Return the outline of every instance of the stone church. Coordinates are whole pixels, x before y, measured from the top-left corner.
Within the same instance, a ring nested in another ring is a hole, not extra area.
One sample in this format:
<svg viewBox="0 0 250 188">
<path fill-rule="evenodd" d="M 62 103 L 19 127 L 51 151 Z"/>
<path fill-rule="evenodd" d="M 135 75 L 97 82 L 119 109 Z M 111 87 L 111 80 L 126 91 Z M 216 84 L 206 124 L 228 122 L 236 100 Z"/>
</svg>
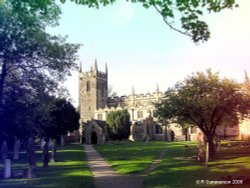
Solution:
<svg viewBox="0 0 250 188">
<path fill-rule="evenodd" d="M 79 72 L 79 101 L 80 123 L 81 124 L 80 133 L 83 132 L 82 136 L 85 143 L 89 144 L 98 143 L 102 143 L 106 141 L 108 136 L 104 126 L 107 115 L 109 112 L 118 110 L 127 109 L 130 115 L 132 126 L 135 126 L 134 130 L 140 130 L 140 122 L 147 118 L 148 113 L 152 114 L 155 123 L 153 129 L 154 139 L 157 140 L 171 141 L 192 140 L 196 139 L 199 130 L 195 128 L 183 129 L 175 125 L 165 126 L 161 126 L 157 123 L 157 119 L 154 117 L 155 111 L 154 102 L 158 102 L 164 97 L 164 93 L 160 92 L 157 85 L 155 92 L 144 94 L 136 94 L 133 88 L 130 95 L 117 97 L 108 97 L 108 69 L 106 64 L 104 72 L 98 70 L 97 59 L 94 64 L 89 71 L 83 71 L 81 66 Z M 227 134 L 233 137 L 237 136 L 240 128 L 236 126 L 227 130 Z M 223 134 L 222 130 L 218 130 L 218 133 Z"/>
</svg>

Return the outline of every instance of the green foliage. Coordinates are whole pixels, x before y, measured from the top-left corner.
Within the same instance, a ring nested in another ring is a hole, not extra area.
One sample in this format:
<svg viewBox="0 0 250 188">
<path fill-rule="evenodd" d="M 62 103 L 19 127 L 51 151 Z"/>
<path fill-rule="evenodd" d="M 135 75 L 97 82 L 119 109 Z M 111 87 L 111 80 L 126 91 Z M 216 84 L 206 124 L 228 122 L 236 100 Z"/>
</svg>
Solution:
<svg viewBox="0 0 250 188">
<path fill-rule="evenodd" d="M 224 78 L 219 78 L 219 73 L 213 73 L 209 69 L 206 73 L 198 72 L 188 77 L 182 82 L 177 83 L 174 87 L 169 89 L 166 93 L 166 99 L 160 103 L 156 105 L 158 115 L 160 120 L 169 123 L 176 123 L 180 125 L 187 124 L 199 127 L 205 135 L 208 141 L 212 143 L 215 133 L 216 127 L 229 124 L 233 122 L 237 123 L 241 115 L 243 116 L 248 114 L 249 106 L 250 102 L 248 94 L 242 90 L 242 85 L 232 80 Z"/>
<path fill-rule="evenodd" d="M 41 128 L 42 130 L 43 136 L 48 137 L 55 138 L 60 135 L 66 135 L 68 131 L 71 132 L 78 129 L 79 127 L 79 114 L 71 103 L 71 102 L 63 98 L 57 98 L 51 97 L 51 99 L 47 105 L 46 108 L 43 109 L 43 113 L 47 113 L 48 117 L 47 123 L 43 123 Z"/>
<path fill-rule="evenodd" d="M 195 43 L 207 41 L 210 37 L 210 32 L 207 23 L 203 20 L 203 16 L 205 12 L 211 13 L 211 12 L 215 13 L 220 12 L 225 9 L 231 9 L 238 6 L 234 0 L 171 0 L 127 0 L 133 3 L 139 3 L 145 8 L 154 8 L 160 14 L 167 26 L 174 30 L 191 38 Z M 115 0 L 70 0 L 78 4 L 87 6 L 91 8 L 99 8 L 100 6 L 104 6 L 111 5 L 117 1 Z M 54 2 L 51 0 L 47 0 L 33 1 L 25 0 L 25 3 L 30 3 L 31 10 L 35 10 L 40 9 L 43 13 L 47 13 L 50 9 L 48 7 Z M 63 4 L 67 0 L 60 0 Z"/>
<path fill-rule="evenodd" d="M 46 112 L 40 111 L 46 103 L 48 99 L 52 95 L 60 94 L 59 83 L 65 79 L 65 76 L 70 74 L 70 70 L 78 68 L 75 62 L 77 57 L 76 55 L 79 45 L 67 43 L 65 38 L 58 36 L 52 36 L 45 32 L 45 27 L 49 25 L 53 26 L 56 25 L 61 11 L 54 1 L 9 0 L 10 1 L 1 1 L 0 6 L 0 97 L 0 131 L 1 135 L 13 135 L 25 137 L 31 134 L 35 134 L 39 132 L 39 127 L 47 118 Z"/>
<path fill-rule="evenodd" d="M 108 125 L 108 133 L 111 139 L 116 140 L 120 140 L 127 139 L 129 135 L 130 131 L 130 116 L 127 110 L 120 110 L 122 111 L 118 111 L 110 112 L 107 116 L 107 117 L 106 121 Z"/>
<path fill-rule="evenodd" d="M 238 6 L 234 0 L 219 0 L 221 1 L 215 0 L 130 0 L 130 2 L 135 3 L 140 3 L 143 7 L 147 8 L 154 7 L 162 17 L 164 21 L 170 28 L 174 30 L 190 37 L 195 43 L 207 41 L 210 37 L 210 32 L 208 26 L 205 21 L 202 20 L 202 17 L 206 11 L 210 13 L 212 12 L 216 13 L 221 11 L 224 9 L 231 9 Z M 116 0 L 73 0 L 75 3 L 85 5 L 89 7 L 99 8 L 100 5 L 107 6 L 105 5 L 113 4 Z M 180 20 L 181 27 L 179 29 L 176 25 L 176 18 Z M 67 0 L 61 0 L 62 4 Z"/>
</svg>

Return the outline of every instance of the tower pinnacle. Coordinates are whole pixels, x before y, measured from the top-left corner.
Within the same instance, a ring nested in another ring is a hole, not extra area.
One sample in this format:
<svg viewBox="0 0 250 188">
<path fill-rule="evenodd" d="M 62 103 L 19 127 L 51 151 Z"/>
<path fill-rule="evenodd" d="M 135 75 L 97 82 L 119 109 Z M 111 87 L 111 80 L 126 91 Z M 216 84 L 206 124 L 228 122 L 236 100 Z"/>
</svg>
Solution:
<svg viewBox="0 0 250 188">
<path fill-rule="evenodd" d="M 79 66 L 79 72 L 82 72 L 82 63 L 80 61 Z"/>
<path fill-rule="evenodd" d="M 105 73 L 108 74 L 108 67 L 106 62 L 105 65 Z"/>
<path fill-rule="evenodd" d="M 132 93 L 130 94 L 135 95 L 134 85 L 133 87 L 132 85 Z"/>
<path fill-rule="evenodd" d="M 95 59 L 94 68 L 95 71 L 98 71 L 97 59 Z"/>
<path fill-rule="evenodd" d="M 156 92 L 159 93 L 159 86 L 157 82 L 156 85 Z"/>
</svg>

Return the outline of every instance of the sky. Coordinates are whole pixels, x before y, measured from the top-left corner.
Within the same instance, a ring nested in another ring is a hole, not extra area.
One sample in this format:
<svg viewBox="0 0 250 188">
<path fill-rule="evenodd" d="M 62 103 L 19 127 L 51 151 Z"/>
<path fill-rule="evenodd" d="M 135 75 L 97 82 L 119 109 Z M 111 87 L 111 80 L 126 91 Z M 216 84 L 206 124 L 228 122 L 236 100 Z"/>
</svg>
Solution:
<svg viewBox="0 0 250 188">
<path fill-rule="evenodd" d="M 87 7 L 69 2 L 61 4 L 62 12 L 61 18 L 57 27 L 47 29 L 52 34 L 59 34 L 64 36 L 68 35 L 68 42 L 77 43 L 83 45 L 78 53 L 80 62 L 82 63 L 83 71 L 89 71 L 95 59 L 97 59 L 99 71 L 105 71 L 105 62 L 108 66 L 108 81 L 112 88 L 119 96 L 131 94 L 133 86 L 136 94 L 155 92 L 157 84 L 162 92 L 173 86 L 177 82 L 197 71 L 204 71 L 209 68 L 214 72 L 220 71 L 221 77 L 231 78 L 240 82 L 244 81 L 244 69 L 250 74 L 250 14 L 249 10 L 250 6 L 250 1 L 246 0 L 238 0 L 239 8 L 231 9 L 215 14 L 206 14 L 203 19 L 208 23 L 211 33 L 211 37 L 208 42 L 197 44 L 193 43 L 190 38 L 170 29 L 164 22 L 159 14 L 153 8 L 147 9 L 143 8 L 140 4 L 133 4 L 122 0 L 118 0 L 115 4 L 97 9 Z M 74 71 L 64 84 L 68 89 L 76 107 L 78 104 L 78 72 Z"/>
</svg>

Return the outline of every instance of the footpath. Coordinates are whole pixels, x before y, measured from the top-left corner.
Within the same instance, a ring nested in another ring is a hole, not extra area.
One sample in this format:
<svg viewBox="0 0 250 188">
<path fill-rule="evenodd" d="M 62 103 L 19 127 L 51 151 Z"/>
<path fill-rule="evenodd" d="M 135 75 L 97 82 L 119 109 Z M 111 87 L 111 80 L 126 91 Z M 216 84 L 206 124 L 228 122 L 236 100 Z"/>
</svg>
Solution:
<svg viewBox="0 0 250 188">
<path fill-rule="evenodd" d="M 101 156 L 94 148 L 92 145 L 84 145 L 85 152 L 88 160 L 88 165 L 90 169 L 92 172 L 94 179 L 94 184 L 95 188 L 143 188 L 143 175 L 123 175 L 119 174 L 114 170 L 112 168 Z"/>
</svg>

